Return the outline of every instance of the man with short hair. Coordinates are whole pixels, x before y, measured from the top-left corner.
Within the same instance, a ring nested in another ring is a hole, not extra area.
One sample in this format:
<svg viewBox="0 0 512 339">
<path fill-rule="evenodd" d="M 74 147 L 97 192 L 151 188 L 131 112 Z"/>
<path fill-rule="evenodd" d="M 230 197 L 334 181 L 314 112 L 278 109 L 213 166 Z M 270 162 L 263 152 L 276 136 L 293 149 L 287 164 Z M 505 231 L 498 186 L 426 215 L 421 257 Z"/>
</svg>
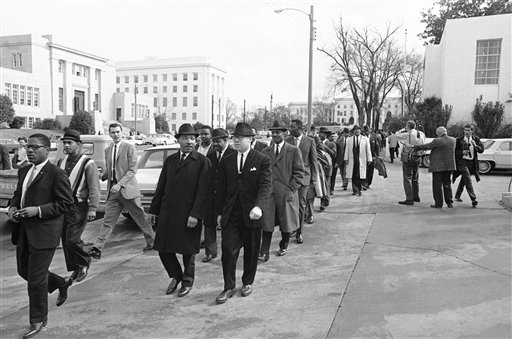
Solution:
<svg viewBox="0 0 512 339">
<path fill-rule="evenodd" d="M 207 206 L 209 180 L 210 162 L 205 156 L 194 150 L 195 139 L 199 136 L 191 124 L 184 124 L 179 127 L 176 137 L 180 146 L 180 151 L 168 156 L 165 160 L 149 210 L 151 220 L 153 225 L 158 217 L 154 247 L 158 252 L 162 263 L 171 281 L 165 293 L 169 295 L 173 293 L 181 281 L 181 287 L 178 293 L 178 297 L 183 297 L 189 294 L 195 281 L 195 255 L 199 253 L 202 224 Z M 182 268 L 175 254 L 182 254 L 183 264 Z"/>
<path fill-rule="evenodd" d="M 219 215 L 218 222 L 222 227 L 222 263 L 224 283 L 224 290 L 216 297 L 216 302 L 220 304 L 224 303 L 235 294 L 236 278 L 236 269 L 240 248 L 244 248 L 242 284 L 241 294 L 244 298 L 252 293 L 252 286 L 256 273 L 258 261 L 258 254 L 261 243 L 264 210 L 272 191 L 272 184 L 271 177 L 272 171 L 269 158 L 260 152 L 253 150 L 250 146 L 254 133 L 249 125 L 245 123 L 238 123 L 235 128 L 233 140 L 233 146 L 237 152 L 226 156 L 219 166 L 219 183 L 218 198 L 216 202 L 216 214 Z"/>
<path fill-rule="evenodd" d="M 208 262 L 217 257 L 217 239 L 216 235 L 217 227 L 217 221 L 214 209 L 218 191 L 218 175 L 219 165 L 223 158 L 228 155 L 237 152 L 228 144 L 227 139 L 229 135 L 227 131 L 222 128 L 212 130 L 212 148 L 214 151 L 207 156 L 211 164 L 208 194 L 207 193 L 208 200 L 205 219 L 204 217 L 205 256 L 202 261 L 204 262 Z"/>
<path fill-rule="evenodd" d="M 349 135 L 349 130 L 345 127 L 342 132 L 336 143 L 339 145 L 339 153 L 337 157 L 338 166 L 342 180 L 342 186 L 343 190 L 347 190 L 348 182 L 346 170 L 346 165 L 344 161 L 345 152 L 346 146 L 346 141 Z"/>
<path fill-rule="evenodd" d="M 137 169 L 137 156 L 135 146 L 122 140 L 122 126 L 118 123 L 113 123 L 109 125 L 109 134 L 113 141 L 111 145 L 105 149 L 105 162 L 107 170 L 100 174 L 100 179 L 103 181 L 108 180 L 107 190 L 108 194 L 106 202 L 104 219 L 97 238 L 88 254 L 95 259 L 101 259 L 101 253 L 112 232 L 123 209 L 126 209 L 144 235 L 146 243 L 146 247 L 142 251 L 148 251 L 153 249 L 153 245 L 155 234 L 148 220 L 141 203 L 139 186 L 135 176 Z"/>
<path fill-rule="evenodd" d="M 34 134 L 29 137 L 26 145 L 27 157 L 32 165 L 23 167 L 19 170 L 18 183 L 8 213 L 9 219 L 18 224 L 13 227 L 11 240 L 16 246 L 17 269 L 19 274 L 28 284 L 30 329 L 24 334 L 22 338 L 30 338 L 38 334 L 47 323 L 48 305 L 48 294 L 59 288 L 59 294 L 56 305 L 61 306 L 67 299 L 68 288 L 73 282 L 73 278 L 64 278 L 54 273 L 48 271 L 56 249 L 60 242 L 63 227 L 64 215 L 73 203 L 71 187 L 66 173 L 47 160 L 51 145 L 49 138 L 43 134 Z"/>
<path fill-rule="evenodd" d="M 406 197 L 405 201 L 399 201 L 399 204 L 413 206 L 415 202 L 420 202 L 419 191 L 419 166 L 421 161 L 421 157 L 417 152 L 411 149 L 415 146 L 423 145 L 425 141 L 425 135 L 416 129 L 416 122 L 410 119 L 407 123 L 405 128 L 396 132 L 396 136 L 397 140 L 403 143 L 402 156 L 402 163 L 403 185 Z"/>
<path fill-rule="evenodd" d="M 443 196 L 448 208 L 453 208 L 452 192 L 451 185 L 451 173 L 456 169 L 455 154 L 456 139 L 447 135 L 447 131 L 445 127 L 442 126 L 437 128 L 436 133 L 438 137 L 428 144 L 418 145 L 413 147 L 413 151 L 426 150 L 431 149 L 430 158 L 430 163 L 428 171 L 432 173 L 432 187 L 435 204 L 431 205 L 432 208 L 442 208 L 443 204 Z"/>
<path fill-rule="evenodd" d="M 211 127 L 207 125 L 202 125 L 199 131 L 200 143 L 196 144 L 195 149 L 199 153 L 205 156 L 206 156 L 211 153 L 215 153 L 212 147 L 212 129 Z"/>
<path fill-rule="evenodd" d="M 67 212 L 64 219 L 64 224 L 62 236 L 63 249 L 67 268 L 68 271 L 73 272 L 72 277 L 77 282 L 84 280 L 87 275 L 91 261 L 91 257 L 84 249 L 84 243 L 81 238 L 83 232 L 88 221 L 93 221 L 96 217 L 96 211 L 99 204 L 100 196 L 100 186 L 98 178 L 98 170 L 94 161 L 82 152 L 81 145 L 80 132 L 73 130 L 67 130 L 64 135 L 60 140 L 63 144 L 63 151 L 66 156 L 58 161 L 57 166 L 64 170 L 69 177 L 73 194 L 74 203 Z"/>
<path fill-rule="evenodd" d="M 464 136 L 456 139 L 456 143 L 455 154 L 457 169 L 453 176 L 453 181 L 455 182 L 457 176 L 460 175 L 462 176 L 455 195 L 455 201 L 462 202 L 461 196 L 465 186 L 474 208 L 478 205 L 472 183 L 471 175 L 475 175 L 476 182 L 480 181 L 480 178 L 478 170 L 478 153 L 483 153 L 484 149 L 483 145 L 478 137 L 473 134 L 473 126 L 469 124 L 464 126 Z"/>
<path fill-rule="evenodd" d="M 326 161 L 321 162 L 323 166 L 325 175 L 325 186 L 326 192 L 321 198 L 320 210 L 324 210 L 330 204 L 330 200 L 329 196 L 331 193 L 330 191 L 333 169 L 337 154 L 337 148 L 335 143 L 329 140 L 329 137 L 333 134 L 328 128 L 324 127 L 320 127 L 319 134 L 319 138 L 321 142 L 322 148 L 318 153 L 319 157 L 323 157 Z"/>
<path fill-rule="evenodd" d="M 388 137 L 388 146 L 390 157 L 390 162 L 394 164 L 394 160 L 397 146 L 398 146 L 398 140 L 395 134 L 395 132 L 391 132 L 391 133 Z"/>
</svg>

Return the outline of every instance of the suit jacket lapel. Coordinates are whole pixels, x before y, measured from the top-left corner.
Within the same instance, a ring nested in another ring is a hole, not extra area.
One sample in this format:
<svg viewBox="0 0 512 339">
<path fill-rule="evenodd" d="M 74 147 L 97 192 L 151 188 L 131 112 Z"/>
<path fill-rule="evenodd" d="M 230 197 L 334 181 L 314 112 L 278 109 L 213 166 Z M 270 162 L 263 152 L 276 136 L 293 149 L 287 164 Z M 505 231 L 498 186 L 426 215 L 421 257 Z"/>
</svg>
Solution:
<svg viewBox="0 0 512 339">
<path fill-rule="evenodd" d="M 276 161 L 278 161 L 283 157 L 284 153 L 288 151 L 288 146 L 287 144 L 283 142 L 280 146 L 279 149 L 279 153 L 277 158 Z"/>
<path fill-rule="evenodd" d="M 49 163 L 50 162 L 46 163 L 33 180 L 30 186 L 27 187 L 27 189 L 31 186 L 33 185 L 42 178 L 45 174 L 47 170 L 47 168 L 49 164 Z"/>
<path fill-rule="evenodd" d="M 178 171 L 183 167 L 187 165 L 197 158 L 197 151 L 192 151 L 185 159 L 184 161 L 180 163 L 179 161 L 179 157 L 180 159 L 181 155 L 179 155 L 178 161 L 178 165 L 177 170 Z M 181 153 L 177 153 L 179 154 Z"/>
<path fill-rule="evenodd" d="M 250 171 L 250 167 L 248 166 L 251 166 L 255 150 L 251 149 L 248 154 L 247 157 L 247 158 L 244 162 L 241 174 L 243 175 L 244 174 L 248 171 L 248 168 Z"/>
</svg>

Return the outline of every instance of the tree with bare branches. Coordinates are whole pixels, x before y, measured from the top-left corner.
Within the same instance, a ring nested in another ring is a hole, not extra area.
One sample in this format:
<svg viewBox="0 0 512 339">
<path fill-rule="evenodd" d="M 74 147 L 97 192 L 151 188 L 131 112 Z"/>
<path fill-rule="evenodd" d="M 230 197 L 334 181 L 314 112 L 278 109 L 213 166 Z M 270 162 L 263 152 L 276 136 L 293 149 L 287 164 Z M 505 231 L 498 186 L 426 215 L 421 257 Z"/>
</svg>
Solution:
<svg viewBox="0 0 512 339">
<path fill-rule="evenodd" d="M 423 74 L 423 57 L 420 53 L 412 52 L 406 57 L 405 66 L 401 71 L 399 77 L 398 85 L 408 111 L 410 111 L 419 100 L 422 92 Z"/>
<path fill-rule="evenodd" d="M 399 28 L 388 25 L 384 34 L 372 28 L 366 27 L 362 29 L 344 28 L 341 17 L 339 25 L 335 27 L 337 41 L 335 46 L 330 49 L 318 48 L 332 60 L 331 66 L 333 86 L 344 91 L 350 90 L 358 111 L 358 121 L 360 125 L 366 124 L 375 129 L 379 128 L 380 110 L 386 97 L 396 85 L 401 69 L 403 59 L 399 48 L 394 37 Z"/>
</svg>

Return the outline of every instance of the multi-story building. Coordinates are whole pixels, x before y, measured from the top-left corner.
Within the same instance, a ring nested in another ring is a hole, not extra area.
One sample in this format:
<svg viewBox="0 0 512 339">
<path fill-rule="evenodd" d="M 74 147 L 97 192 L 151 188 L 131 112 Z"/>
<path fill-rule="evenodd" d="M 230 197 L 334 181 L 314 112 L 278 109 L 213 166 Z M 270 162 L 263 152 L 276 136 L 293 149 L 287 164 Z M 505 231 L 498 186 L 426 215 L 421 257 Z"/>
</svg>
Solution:
<svg viewBox="0 0 512 339">
<path fill-rule="evenodd" d="M 359 115 L 354 99 L 351 97 L 344 97 L 342 98 L 335 98 L 335 108 L 333 121 L 340 124 L 349 124 L 352 116 L 355 124 L 357 124 Z M 402 114 L 402 101 L 400 97 L 386 97 L 381 108 L 380 123 L 381 125 L 384 121 L 388 112 L 389 112 L 393 115 L 397 116 Z"/>
<path fill-rule="evenodd" d="M 430 45 L 426 46 L 422 97 L 436 96 L 442 98 L 443 104 L 452 105 L 452 115 L 450 122 L 471 121 L 471 113 L 475 104 L 475 100 L 482 96 L 484 102 L 494 102 L 498 101 L 505 104 L 505 116 L 512 116 L 512 106 L 509 95 L 512 90 L 512 14 L 498 15 L 447 20 L 440 43 L 436 45 Z"/>
<path fill-rule="evenodd" d="M 155 114 L 164 114 L 171 130 L 175 133 L 182 123 L 194 123 L 198 122 L 209 125 L 214 128 L 226 126 L 225 99 L 224 91 L 226 72 L 210 63 L 206 57 L 189 57 L 187 58 L 172 58 L 168 59 L 148 58 L 143 60 L 116 62 L 116 92 L 131 93 L 132 97 L 135 92 L 152 97 L 152 108 Z M 116 114 L 124 114 L 116 106 Z"/>
<path fill-rule="evenodd" d="M 109 119 L 112 108 L 112 94 L 114 90 L 115 72 L 113 66 L 109 64 L 107 59 L 55 43 L 50 35 L 40 37 L 29 34 L 28 35 L 0 36 L 0 76 L 4 94 L 8 95 L 13 102 L 15 114 L 25 120 L 25 127 L 32 128 L 34 122 L 47 118 L 58 119 L 66 125 L 75 111 L 82 110 L 93 112 L 96 130 L 102 129 L 103 118 Z"/>
</svg>

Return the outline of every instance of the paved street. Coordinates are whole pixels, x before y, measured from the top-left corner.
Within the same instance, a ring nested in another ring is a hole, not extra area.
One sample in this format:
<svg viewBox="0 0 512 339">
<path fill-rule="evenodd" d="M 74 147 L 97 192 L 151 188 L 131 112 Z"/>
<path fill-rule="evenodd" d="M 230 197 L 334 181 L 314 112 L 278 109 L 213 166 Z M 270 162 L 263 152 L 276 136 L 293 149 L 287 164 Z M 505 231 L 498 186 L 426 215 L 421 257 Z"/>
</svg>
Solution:
<svg viewBox="0 0 512 339">
<path fill-rule="evenodd" d="M 388 165 L 388 179 L 376 176 L 372 188 L 360 197 L 353 197 L 350 192 L 337 188 L 327 211 L 316 213 L 316 223 L 305 226 L 305 244 L 291 243 L 287 256 L 277 257 L 279 233 L 274 233 L 270 262 L 259 265 L 253 294 L 246 298 L 236 295 L 223 305 L 216 305 L 215 298 L 223 287 L 220 257 L 207 264 L 201 262 L 203 252 L 196 259 L 196 281 L 190 295 L 183 298 L 164 295 L 169 281 L 156 252 L 143 253 L 144 240 L 132 223 L 124 219 L 117 227 L 111 244 L 107 245 L 101 260 L 93 262 L 87 280 L 71 286 L 67 302 L 62 307 L 55 307 L 57 292 L 49 297 L 49 318 L 47 327 L 37 338 L 90 338 L 121 337 L 144 338 L 183 337 L 206 338 L 215 337 L 272 338 L 411 337 L 494 337 L 503 338 L 511 336 L 511 266 L 511 212 L 500 206 L 501 193 L 507 190 L 511 173 L 483 177 L 476 187 L 479 204 L 477 209 L 472 209 L 467 194 L 463 195 L 464 202 L 456 204 L 454 209 L 432 210 L 431 175 L 421 168 L 420 181 L 420 195 L 422 202 L 412 207 L 397 205 L 404 198 L 401 173 L 401 162 Z M 28 300 L 25 282 L 16 274 L 15 253 L 2 218 L 0 265 L 1 281 L 0 338 L 19 338 L 28 326 Z M 62 250 L 58 249 L 51 270 L 61 274 L 65 272 Z M 102 221 L 98 220 L 89 224 L 84 235 L 85 241 L 92 241 Z M 240 285 L 241 269 L 240 265 L 236 280 Z"/>
</svg>

